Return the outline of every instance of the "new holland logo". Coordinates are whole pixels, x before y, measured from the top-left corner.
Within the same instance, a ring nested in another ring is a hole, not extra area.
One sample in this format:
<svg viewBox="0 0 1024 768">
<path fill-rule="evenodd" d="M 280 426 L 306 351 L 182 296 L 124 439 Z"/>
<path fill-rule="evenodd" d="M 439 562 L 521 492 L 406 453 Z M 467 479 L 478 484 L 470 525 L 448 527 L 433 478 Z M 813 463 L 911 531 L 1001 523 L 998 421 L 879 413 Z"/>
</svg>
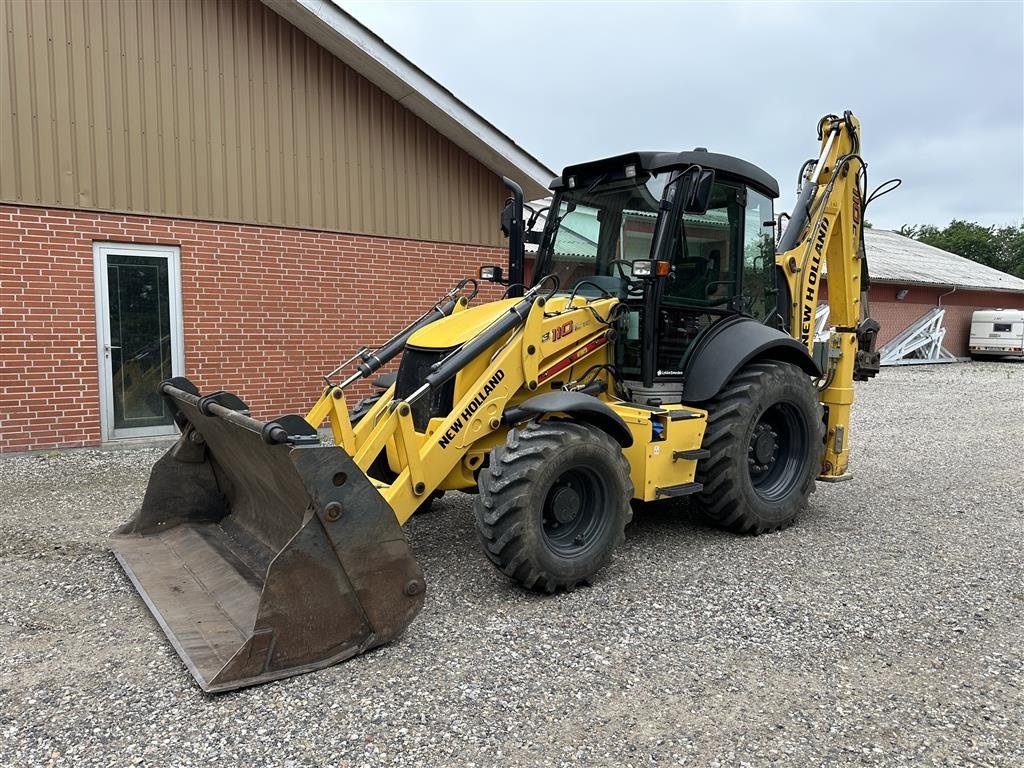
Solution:
<svg viewBox="0 0 1024 768">
<path fill-rule="evenodd" d="M 460 414 L 445 431 L 438 440 L 438 444 L 443 450 L 454 440 L 457 435 L 494 390 L 497 385 L 505 378 L 505 372 L 499 368 L 494 374 L 477 393 Z"/>
<path fill-rule="evenodd" d="M 808 271 L 805 293 L 803 300 L 801 318 L 801 339 L 805 344 L 809 341 L 812 330 L 817 296 L 817 287 L 822 261 L 824 257 L 824 250 L 828 237 L 830 222 L 827 217 L 823 217 L 815 236 L 814 251 Z"/>
</svg>

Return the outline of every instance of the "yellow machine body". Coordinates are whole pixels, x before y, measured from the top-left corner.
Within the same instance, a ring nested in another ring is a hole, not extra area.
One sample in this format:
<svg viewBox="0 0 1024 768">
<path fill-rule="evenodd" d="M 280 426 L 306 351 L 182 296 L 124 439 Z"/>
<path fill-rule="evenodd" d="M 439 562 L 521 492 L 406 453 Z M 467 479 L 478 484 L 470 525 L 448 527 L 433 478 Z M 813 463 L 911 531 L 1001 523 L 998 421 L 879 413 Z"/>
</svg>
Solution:
<svg viewBox="0 0 1024 768">
<path fill-rule="evenodd" d="M 159 385 L 183 435 L 153 469 L 142 507 L 112 538 L 113 551 L 197 681 L 206 691 L 222 691 L 310 671 L 348 658 L 396 638 L 422 607 L 425 581 L 401 527 L 439 491 L 479 489 L 478 525 L 488 558 L 526 588 L 575 588 L 606 564 L 632 514 L 629 504 L 712 491 L 700 481 L 701 461 L 757 466 L 774 460 L 781 421 L 723 427 L 711 392 L 695 403 L 632 397 L 615 375 L 618 345 L 629 332 L 629 291 L 615 294 L 594 284 L 590 296 L 544 286 L 549 274 L 521 296 L 469 308 L 465 280 L 427 313 L 373 354 L 364 348 L 351 358 L 359 371 L 338 384 L 328 374 L 322 394 L 307 413 L 258 422 L 238 396 L 221 391 L 204 396 L 184 377 Z M 878 371 L 866 310 L 862 243 L 863 202 L 858 122 L 848 113 L 819 123 L 821 155 L 805 176 L 801 201 L 807 213 L 783 238 L 775 262 L 790 299 L 785 326 L 770 331 L 803 360 L 758 358 L 746 376 L 768 378 L 782 369 L 809 400 L 801 492 L 805 501 L 821 454 L 820 480 L 848 477 L 849 421 L 854 379 Z M 567 529 L 531 555 L 503 550 L 520 527 L 540 523 L 542 513 L 523 508 L 508 517 L 520 498 L 497 498 L 501 482 L 535 489 L 552 528 Z M 379 395 L 354 405 L 346 400 L 346 386 L 378 370 L 401 352 L 403 361 L 393 382 L 381 382 Z M 823 271 L 827 265 L 833 331 L 823 349 L 814 344 L 814 319 Z M 546 459 L 529 456 L 529 440 L 544 450 L 590 456 L 554 479 L 544 475 Z M 558 548 L 584 538 L 583 520 L 602 536 L 600 558 L 582 547 L 558 561 Z M 667 262 L 634 262 L 648 265 L 643 280 L 667 280 Z M 746 430 L 737 450 L 708 450 L 726 435 Z M 555 562 L 567 574 L 560 580 L 542 580 L 539 562 Z M 608 501 L 613 527 L 593 517 L 592 508 Z M 328 424 L 335 444 L 324 446 L 317 431 Z M 741 411 L 748 390 L 741 390 L 728 408 Z M 827 424 L 824 453 L 820 453 L 821 408 Z M 588 469 L 586 461 L 605 461 L 601 470 Z M 799 377 L 821 369 L 819 381 Z M 774 530 L 792 518 L 759 528 Z"/>
<path fill-rule="evenodd" d="M 504 442 L 509 425 L 501 419 L 506 410 L 541 392 L 557 390 L 572 382 L 573 374 L 610 363 L 610 336 L 617 332 L 606 324 L 617 302 L 614 298 L 591 302 L 577 298 L 570 307 L 566 296 L 536 301 L 520 329 L 495 343 L 455 377 L 454 407 L 445 418 L 432 418 L 425 433 L 415 431 L 408 406 L 394 406 L 394 384 L 352 429 L 343 396 L 334 388 L 327 388 L 305 418 L 314 427 L 328 420 L 335 441 L 354 457 L 355 463 L 366 472 L 383 449 L 387 452 L 389 466 L 398 476 L 390 485 L 377 480 L 377 487 L 403 524 L 433 490 L 464 490 L 476 487 L 476 473 L 493 447 Z M 595 378 L 605 384 L 599 397 L 626 422 L 634 438 L 626 452 L 637 500 L 657 501 L 659 489 L 693 482 L 696 460 L 681 457 L 684 453 L 700 449 L 707 412 L 680 405 L 642 409 L 606 394 L 611 387 L 604 372 Z M 418 331 L 408 340 L 411 347 L 448 348 L 473 338 L 516 304 L 513 298 L 457 312 Z"/>
</svg>

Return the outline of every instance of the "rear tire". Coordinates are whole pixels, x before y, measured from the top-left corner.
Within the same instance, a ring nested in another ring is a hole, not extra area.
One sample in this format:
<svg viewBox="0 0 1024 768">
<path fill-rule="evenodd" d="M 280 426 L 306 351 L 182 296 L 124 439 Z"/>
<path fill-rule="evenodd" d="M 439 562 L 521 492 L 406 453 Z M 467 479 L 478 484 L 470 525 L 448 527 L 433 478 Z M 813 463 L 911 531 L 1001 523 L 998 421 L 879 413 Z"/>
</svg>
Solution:
<svg viewBox="0 0 1024 768">
<path fill-rule="evenodd" d="M 489 466 L 481 471 L 478 482 L 480 493 L 475 502 L 477 529 L 486 556 L 511 579 L 528 589 L 551 593 L 586 583 L 608 563 L 632 516 L 629 502 L 634 492 L 627 462 L 618 443 L 604 432 L 590 426 L 568 421 L 532 422 L 509 431 L 505 446 L 493 449 Z"/>
<path fill-rule="evenodd" d="M 788 527 L 805 507 L 820 469 L 824 448 L 825 427 L 817 394 L 807 375 L 792 364 L 773 362 L 750 364 L 733 377 L 718 395 L 705 406 L 708 411 L 708 424 L 702 446 L 711 452 L 710 458 L 699 462 L 695 480 L 703 484 L 703 490 L 693 497 L 697 507 L 713 525 L 736 532 L 757 534 Z"/>
</svg>

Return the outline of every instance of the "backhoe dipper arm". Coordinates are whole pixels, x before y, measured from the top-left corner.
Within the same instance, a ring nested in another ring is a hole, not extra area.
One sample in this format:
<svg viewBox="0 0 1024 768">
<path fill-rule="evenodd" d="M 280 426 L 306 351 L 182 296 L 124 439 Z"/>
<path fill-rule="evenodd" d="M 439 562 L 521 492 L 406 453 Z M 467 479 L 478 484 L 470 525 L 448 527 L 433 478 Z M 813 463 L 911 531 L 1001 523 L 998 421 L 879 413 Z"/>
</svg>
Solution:
<svg viewBox="0 0 1024 768">
<path fill-rule="evenodd" d="M 807 164 L 802 187 L 790 224 L 779 243 L 776 262 L 789 285 L 788 326 L 792 334 L 814 354 L 815 315 L 823 269 L 827 269 L 830 319 L 836 329 L 829 340 L 820 397 L 827 419 L 826 447 L 819 480 L 847 480 L 849 416 L 853 399 L 853 379 L 867 378 L 877 372 L 877 355 L 873 349 L 877 323 L 866 317 L 867 270 L 862 246 L 864 163 L 860 156 L 860 122 L 848 111 L 841 118 L 830 114 L 819 122 L 820 155 L 816 162 Z"/>
</svg>

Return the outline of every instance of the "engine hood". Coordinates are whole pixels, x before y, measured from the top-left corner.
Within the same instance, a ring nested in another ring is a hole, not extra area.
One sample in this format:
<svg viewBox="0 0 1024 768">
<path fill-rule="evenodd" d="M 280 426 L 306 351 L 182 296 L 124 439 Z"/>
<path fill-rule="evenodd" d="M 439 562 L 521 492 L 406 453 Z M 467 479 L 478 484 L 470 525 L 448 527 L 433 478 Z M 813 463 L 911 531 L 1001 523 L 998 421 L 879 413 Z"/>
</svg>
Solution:
<svg viewBox="0 0 1024 768">
<path fill-rule="evenodd" d="M 417 331 L 409 338 L 408 345 L 422 349 L 449 349 L 463 344 L 478 334 L 500 316 L 505 313 L 521 299 L 511 298 L 488 303 L 467 309 L 436 321 Z"/>
</svg>

